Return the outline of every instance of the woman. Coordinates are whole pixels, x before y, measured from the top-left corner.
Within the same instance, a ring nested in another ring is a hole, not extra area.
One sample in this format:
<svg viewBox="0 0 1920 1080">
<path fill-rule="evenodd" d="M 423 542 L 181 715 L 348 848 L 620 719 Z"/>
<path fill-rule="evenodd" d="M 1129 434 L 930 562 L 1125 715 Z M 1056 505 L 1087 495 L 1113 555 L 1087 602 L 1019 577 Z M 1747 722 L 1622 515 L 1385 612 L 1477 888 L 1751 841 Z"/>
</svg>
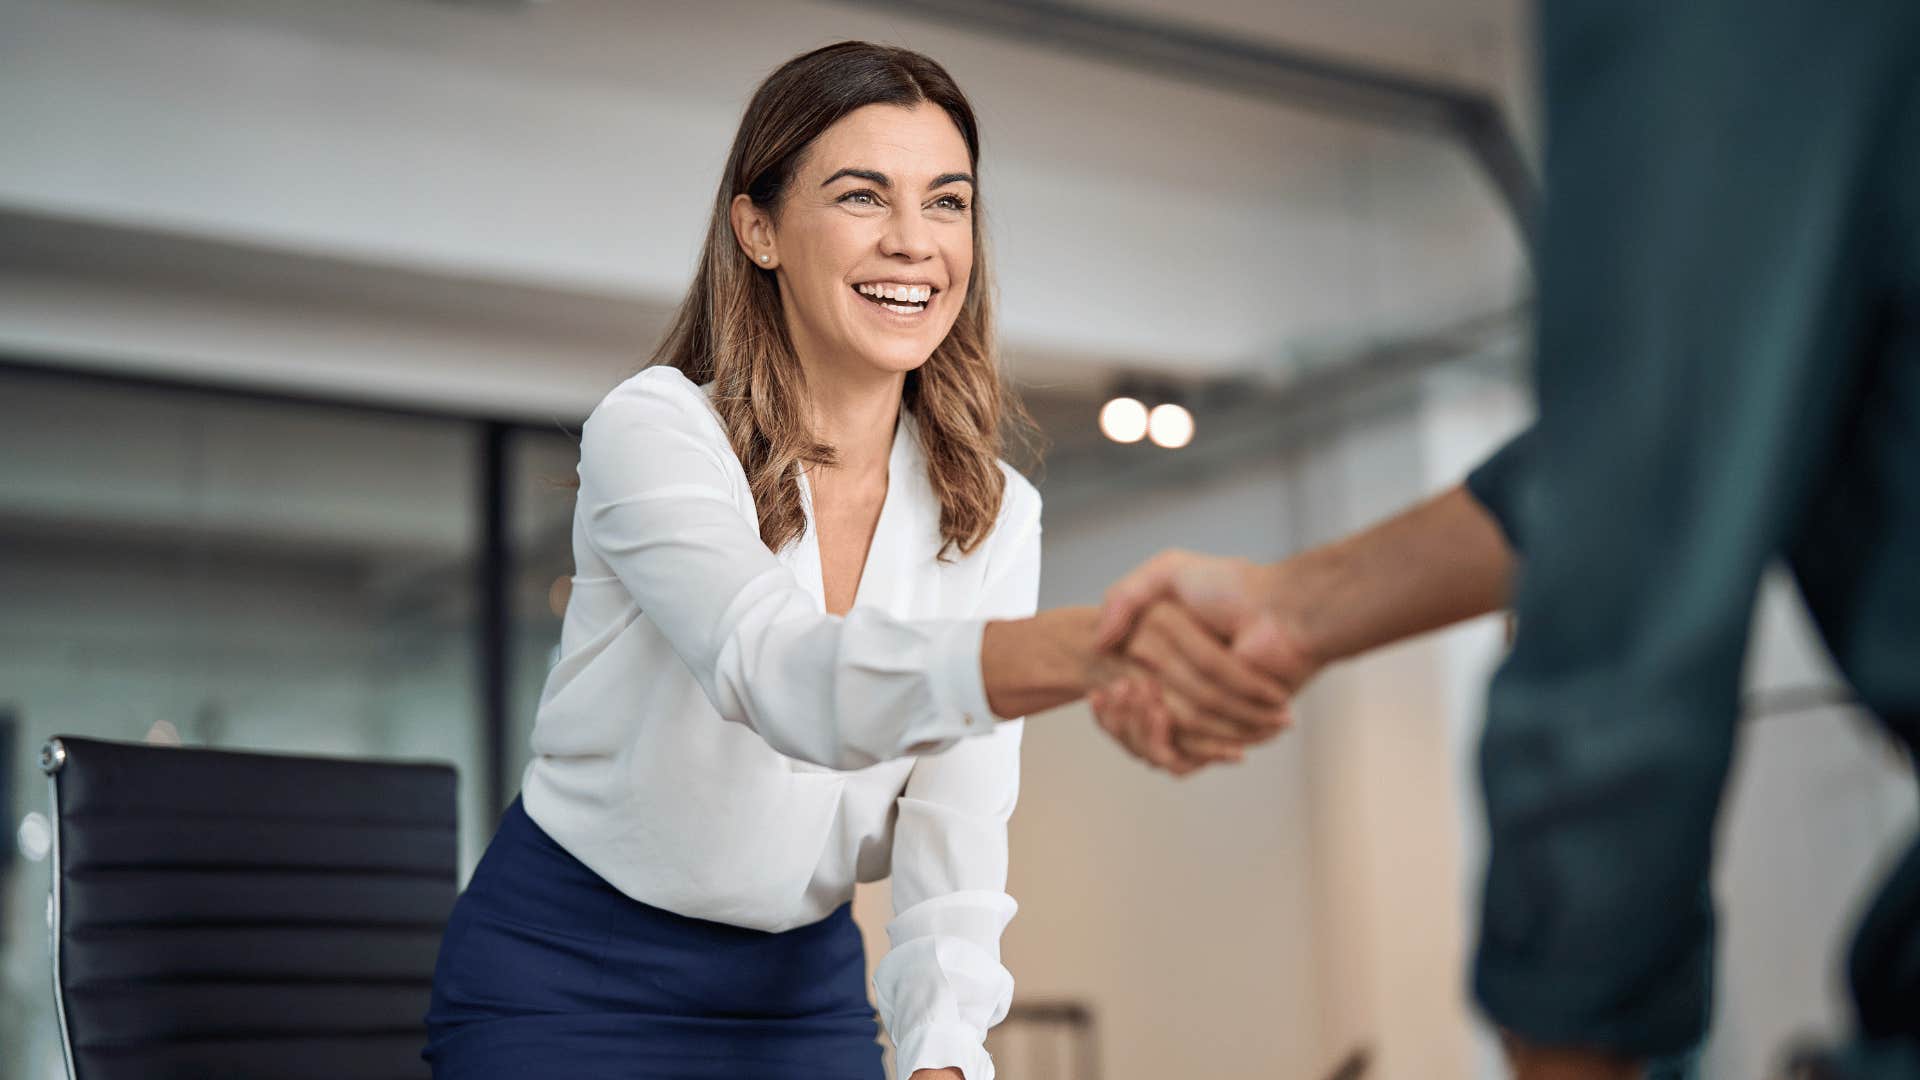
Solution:
<svg viewBox="0 0 1920 1080">
<path fill-rule="evenodd" d="M 442 1077 L 552 1076 L 878 1078 L 881 1070 L 859 936 L 848 911 L 854 883 L 892 875 L 897 916 L 875 984 L 903 1077 L 990 1080 L 984 1032 L 1004 1015 L 1012 991 L 997 942 L 1016 905 L 1005 893 L 1007 820 L 1016 796 L 1020 723 L 995 721 L 1073 700 L 1126 664 L 1163 682 L 1168 709 L 1206 711 L 1221 724 L 1272 724 L 1284 691 L 1241 668 L 1192 624 L 1163 609 L 1117 661 L 1095 654 L 1092 610 L 1033 613 L 1039 560 L 1039 495 L 997 457 L 1007 400 L 992 354 L 990 289 L 974 204 L 978 137 L 968 102 L 938 64 L 906 50 L 846 42 L 796 58 L 767 78 L 748 107 L 729 159 L 695 283 L 651 367 L 609 394 L 584 427 L 574 539 L 576 570 L 558 659 L 544 692 L 524 786 L 451 918 L 436 975 L 427 1056 Z"/>
</svg>

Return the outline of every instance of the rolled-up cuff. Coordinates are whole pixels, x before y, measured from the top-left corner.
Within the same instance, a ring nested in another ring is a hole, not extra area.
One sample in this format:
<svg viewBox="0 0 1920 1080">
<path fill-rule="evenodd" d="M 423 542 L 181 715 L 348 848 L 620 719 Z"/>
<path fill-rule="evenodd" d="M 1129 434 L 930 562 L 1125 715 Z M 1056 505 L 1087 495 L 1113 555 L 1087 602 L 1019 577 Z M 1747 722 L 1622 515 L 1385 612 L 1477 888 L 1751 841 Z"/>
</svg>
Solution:
<svg viewBox="0 0 1920 1080">
<path fill-rule="evenodd" d="M 995 962 L 999 961 L 998 944 L 1003 931 L 1018 911 L 1018 905 L 1012 896 L 996 890 L 962 890 L 929 898 L 896 915 L 886 927 L 892 947 L 898 948 L 912 941 L 935 938 L 958 938 L 980 949 Z"/>
<path fill-rule="evenodd" d="M 1584 1047 L 1642 1061 L 1686 1053 L 1704 1038 L 1711 1004 L 1712 982 L 1711 896 L 1704 887 L 1690 910 L 1679 910 L 1682 930 L 1661 953 L 1657 970 L 1628 969 L 1598 961 L 1584 939 L 1571 944 L 1545 929 L 1527 933 L 1529 900 L 1496 865 L 1487 882 L 1474 976 L 1474 993 L 1491 1021 L 1537 1046 Z M 1613 928 L 1613 938 L 1637 932 L 1645 936 L 1669 929 L 1640 918 L 1633 929 Z"/>
<path fill-rule="evenodd" d="M 914 1071 L 920 1069 L 960 1068 L 966 1080 L 993 1080 L 995 1074 L 993 1062 L 976 1031 L 962 1023 L 930 1023 L 895 1038 L 896 1054 L 896 1074 L 903 1080 L 908 1080 Z"/>
<path fill-rule="evenodd" d="M 1537 454 L 1535 428 L 1529 427 L 1517 435 L 1469 473 L 1464 482 L 1469 493 L 1494 519 L 1510 547 L 1517 551 L 1524 551 L 1521 528 L 1526 482 L 1531 459 Z"/>
<path fill-rule="evenodd" d="M 991 733 L 997 720 L 988 703 L 981 663 L 981 650 L 985 621 L 971 619 L 942 622 L 934 631 L 933 667 L 929 674 L 934 696 L 935 718 L 909 733 L 912 743 L 907 752 L 917 754 L 936 752 L 963 737 Z"/>
</svg>

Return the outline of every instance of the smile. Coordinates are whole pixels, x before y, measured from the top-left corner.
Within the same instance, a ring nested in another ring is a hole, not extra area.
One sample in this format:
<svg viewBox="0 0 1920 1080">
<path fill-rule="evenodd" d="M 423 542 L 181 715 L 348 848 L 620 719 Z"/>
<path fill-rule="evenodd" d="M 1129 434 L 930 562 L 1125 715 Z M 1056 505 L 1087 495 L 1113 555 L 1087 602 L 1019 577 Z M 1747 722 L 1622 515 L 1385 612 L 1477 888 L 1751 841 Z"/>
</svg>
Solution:
<svg viewBox="0 0 1920 1080">
<path fill-rule="evenodd" d="M 898 315 L 915 315 L 925 311 L 932 297 L 938 290 L 929 285 L 886 282 L 869 282 L 853 286 L 856 293 L 877 306 Z"/>
</svg>

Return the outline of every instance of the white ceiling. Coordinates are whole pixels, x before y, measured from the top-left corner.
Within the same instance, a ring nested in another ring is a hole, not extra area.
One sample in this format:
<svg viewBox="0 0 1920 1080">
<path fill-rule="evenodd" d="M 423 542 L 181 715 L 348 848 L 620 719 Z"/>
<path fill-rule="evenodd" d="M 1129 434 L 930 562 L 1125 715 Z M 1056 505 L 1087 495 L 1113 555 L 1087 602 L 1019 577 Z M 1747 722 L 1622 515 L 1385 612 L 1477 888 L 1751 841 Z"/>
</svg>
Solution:
<svg viewBox="0 0 1920 1080">
<path fill-rule="evenodd" d="M 1299 360 L 1506 309 L 1526 291 L 1524 258 L 1500 204 L 1467 156 L 1446 140 L 1379 129 L 917 21 L 838 3 L 741 0 L 700 4 L 583 0 L 507 5 L 364 0 L 0 0 L 0 208 L 24 214 L 544 292 L 574 293 L 657 312 L 674 302 L 692 264 L 716 175 L 740 108 L 758 77 L 789 55 L 839 37 L 862 36 L 911 44 L 943 60 L 976 100 L 986 139 L 983 194 L 993 231 L 1007 346 L 1028 381 L 1081 384 L 1126 367 L 1190 377 L 1284 377 Z M 1458 4 L 1105 0 L 1109 7 L 1326 51 L 1498 89 L 1517 78 L 1515 3 L 1475 0 Z M 0 347 L 86 357 L 86 319 L 36 327 L 35 305 L 0 306 Z M 595 399 L 609 364 L 645 354 L 644 343 L 625 343 L 595 364 L 528 366 L 547 402 Z M 192 367 L 196 346 L 175 332 L 164 355 L 140 357 L 137 328 L 114 343 L 124 362 Z M 286 377 L 325 380 L 327 364 L 305 355 Z M 334 288 L 325 302 L 352 318 Z"/>
<path fill-rule="evenodd" d="M 1091 8 L 1182 23 L 1259 42 L 1301 48 L 1431 78 L 1446 78 L 1497 88 L 1505 87 L 1511 65 L 1524 59 L 1512 54 L 1525 46 L 1527 0 L 1079 0 Z"/>
</svg>

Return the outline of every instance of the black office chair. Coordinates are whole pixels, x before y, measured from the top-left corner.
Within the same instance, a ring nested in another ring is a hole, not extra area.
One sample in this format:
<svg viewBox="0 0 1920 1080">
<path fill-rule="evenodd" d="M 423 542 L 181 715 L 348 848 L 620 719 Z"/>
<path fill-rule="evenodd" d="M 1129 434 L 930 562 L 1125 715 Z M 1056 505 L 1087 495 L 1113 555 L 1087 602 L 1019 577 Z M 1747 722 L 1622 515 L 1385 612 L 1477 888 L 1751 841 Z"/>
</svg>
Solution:
<svg viewBox="0 0 1920 1080">
<path fill-rule="evenodd" d="M 55 995 L 68 1069 L 74 1080 L 308 1080 L 390 1080 L 428 1075 L 420 1056 L 436 949 L 457 888 L 456 773 L 449 765 L 338 760 L 147 746 L 63 737 L 48 742 L 41 761 L 53 784 L 52 922 Z"/>
</svg>

